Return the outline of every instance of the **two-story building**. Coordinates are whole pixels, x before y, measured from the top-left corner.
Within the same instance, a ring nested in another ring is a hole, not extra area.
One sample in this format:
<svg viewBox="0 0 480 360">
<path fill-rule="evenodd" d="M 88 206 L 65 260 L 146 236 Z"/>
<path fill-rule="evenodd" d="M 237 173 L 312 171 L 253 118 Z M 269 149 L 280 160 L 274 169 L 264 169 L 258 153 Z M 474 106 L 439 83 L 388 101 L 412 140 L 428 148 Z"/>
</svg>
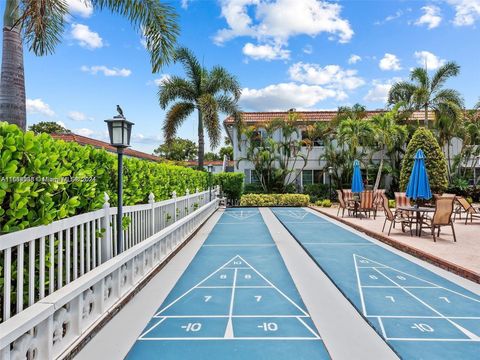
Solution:
<svg viewBox="0 0 480 360">
<path fill-rule="evenodd" d="M 308 154 L 307 163 L 303 168 L 304 162 L 300 161 L 293 165 L 297 172 L 298 176 L 291 176 L 291 181 L 295 181 L 300 188 L 307 184 L 323 183 L 328 184 L 330 180 L 328 173 L 325 168 L 326 162 L 321 159 L 325 151 L 324 144 L 319 141 L 314 141 L 313 146 Z M 245 184 L 257 182 L 253 170 L 253 165 L 247 161 L 242 161 L 238 162 L 238 160 L 245 157 L 248 146 L 247 139 L 244 134 L 238 137 L 238 130 L 232 117 L 227 117 L 224 121 L 224 127 L 231 142 L 234 150 L 234 157 L 235 171 L 245 173 Z M 271 121 L 279 118 L 286 119 L 289 112 L 243 112 L 243 121 L 246 126 L 255 126 L 260 136 L 264 136 L 266 132 L 264 126 Z M 306 126 L 318 122 L 331 122 L 337 115 L 338 111 L 297 111 L 302 120 L 299 123 L 297 134 L 292 135 L 298 139 L 304 135 Z M 449 151 L 451 162 L 453 164 L 453 158 L 461 152 L 462 143 L 460 139 L 455 139 L 451 142 Z M 424 120 L 425 113 L 421 111 L 412 114 L 409 120 L 416 123 Z M 273 140 L 280 140 L 282 136 L 281 130 L 276 130 L 273 134 Z M 380 109 L 375 111 L 367 111 L 367 119 L 382 112 Z M 480 163 L 479 159 L 471 159 L 476 163 L 476 173 L 480 176 Z M 435 115 L 432 111 L 428 113 L 429 121 L 435 121 Z M 379 154 L 374 154 L 372 161 L 379 162 Z M 447 152 L 445 146 L 444 152 L 447 157 Z M 299 170 L 303 173 L 298 174 Z"/>
</svg>

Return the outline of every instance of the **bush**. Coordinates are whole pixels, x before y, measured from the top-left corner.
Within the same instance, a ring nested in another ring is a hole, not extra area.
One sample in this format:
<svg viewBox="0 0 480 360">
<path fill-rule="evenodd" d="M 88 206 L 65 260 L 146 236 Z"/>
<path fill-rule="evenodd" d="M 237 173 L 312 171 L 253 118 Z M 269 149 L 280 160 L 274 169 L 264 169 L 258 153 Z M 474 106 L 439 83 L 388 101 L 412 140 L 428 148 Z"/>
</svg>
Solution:
<svg viewBox="0 0 480 360">
<path fill-rule="evenodd" d="M 35 135 L 31 132 L 23 132 L 16 126 L 0 121 L 0 233 L 10 232 L 34 226 L 48 224 L 56 220 L 101 208 L 103 204 L 103 193 L 107 192 L 111 198 L 110 203 L 115 207 L 117 186 L 116 169 L 117 163 L 115 155 L 103 150 L 70 142 L 55 140 L 46 134 Z M 147 202 L 149 193 L 153 193 L 157 201 L 169 198 L 174 189 L 180 197 L 185 194 L 186 190 L 205 189 L 207 185 L 207 174 L 193 169 L 132 158 L 124 158 L 124 205 L 131 205 Z"/>
<path fill-rule="evenodd" d="M 249 183 L 251 184 L 245 184 L 244 187 L 244 194 L 260 194 L 265 192 L 260 184 L 253 183 Z"/>
<path fill-rule="evenodd" d="M 388 201 L 388 207 L 390 208 L 394 208 L 396 207 L 396 203 L 395 200 L 391 199 L 389 200 Z"/>
<path fill-rule="evenodd" d="M 443 193 L 446 189 L 448 185 L 448 179 L 447 164 L 445 156 L 437 141 L 431 131 L 423 127 L 419 127 L 413 135 L 408 145 L 404 156 L 402 160 L 400 179 L 400 188 L 404 191 L 406 189 L 414 162 L 414 157 L 417 150 L 422 149 L 425 155 L 425 162 L 432 193 Z"/>
<path fill-rule="evenodd" d="M 241 197 L 240 205 L 243 206 L 308 206 L 310 200 L 308 195 L 298 194 L 248 194 Z"/>
<path fill-rule="evenodd" d="M 230 172 L 230 173 L 223 172 L 215 175 L 215 182 L 221 187 L 221 191 L 224 193 L 229 200 L 235 201 L 239 200 L 243 192 L 244 173 L 234 173 Z"/>
<path fill-rule="evenodd" d="M 315 202 L 315 205 L 322 207 L 326 207 L 328 208 L 332 206 L 332 202 L 328 199 L 322 199 L 324 200 L 319 200 Z"/>
<path fill-rule="evenodd" d="M 303 189 L 303 193 L 309 195 L 312 202 L 314 202 L 318 200 L 323 199 L 329 198 L 329 185 L 323 184 L 308 184 L 310 185 L 305 185 Z"/>
</svg>

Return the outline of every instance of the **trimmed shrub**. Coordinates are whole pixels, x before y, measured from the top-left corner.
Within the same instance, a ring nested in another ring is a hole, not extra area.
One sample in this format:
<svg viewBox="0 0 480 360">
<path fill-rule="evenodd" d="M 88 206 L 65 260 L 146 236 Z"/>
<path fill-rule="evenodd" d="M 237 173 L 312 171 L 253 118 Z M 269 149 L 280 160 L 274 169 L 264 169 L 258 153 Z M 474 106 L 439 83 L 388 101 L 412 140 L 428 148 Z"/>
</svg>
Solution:
<svg viewBox="0 0 480 360">
<path fill-rule="evenodd" d="M 308 195 L 300 194 L 248 194 L 242 196 L 240 202 L 240 206 L 308 206 L 310 200 Z"/>
<path fill-rule="evenodd" d="M 233 201 L 239 200 L 243 192 L 244 173 L 223 172 L 215 175 L 215 179 L 214 180 L 216 184 L 220 185 L 221 191 L 225 194 L 227 198 Z"/>
<path fill-rule="evenodd" d="M 244 194 L 260 194 L 265 192 L 260 184 L 251 183 L 249 184 L 245 184 L 244 187 Z"/>
<path fill-rule="evenodd" d="M 327 208 L 332 206 L 332 202 L 328 199 L 322 199 L 324 200 L 319 200 L 315 202 L 315 205 L 318 206 L 323 207 L 327 207 Z"/>
<path fill-rule="evenodd" d="M 35 135 L 31 132 L 23 132 L 16 126 L 0 121 L 0 234 L 19 230 L 29 227 L 48 224 L 56 220 L 101 208 L 103 204 L 103 193 L 108 192 L 112 206 L 116 206 L 117 163 L 115 155 L 103 150 L 70 142 L 55 140 L 46 134 Z M 147 202 L 149 193 L 154 193 L 156 201 L 169 198 L 172 191 L 176 191 L 179 196 L 184 195 L 187 188 L 194 192 L 196 188 L 203 189 L 207 188 L 207 174 L 193 169 L 132 158 L 124 158 L 124 205 L 131 205 Z"/>
<path fill-rule="evenodd" d="M 388 203 L 389 208 L 395 208 L 396 206 L 396 201 L 392 199 L 390 199 L 389 198 Z"/>
<path fill-rule="evenodd" d="M 414 162 L 414 157 L 417 150 L 422 149 L 425 155 L 425 161 L 431 189 L 433 193 L 443 193 L 446 189 L 448 185 L 448 181 L 447 164 L 445 156 L 438 143 L 431 131 L 423 127 L 419 127 L 413 135 L 408 145 L 404 156 L 402 160 L 400 179 L 400 187 L 404 192 L 407 186 Z"/>
</svg>

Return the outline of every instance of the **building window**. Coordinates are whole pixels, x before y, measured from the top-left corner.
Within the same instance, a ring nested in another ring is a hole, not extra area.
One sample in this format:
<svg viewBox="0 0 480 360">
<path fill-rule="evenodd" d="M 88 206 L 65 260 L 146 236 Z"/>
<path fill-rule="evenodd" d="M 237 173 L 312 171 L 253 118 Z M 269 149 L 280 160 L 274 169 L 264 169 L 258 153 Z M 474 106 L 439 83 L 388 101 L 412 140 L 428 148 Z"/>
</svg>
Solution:
<svg viewBox="0 0 480 360">
<path fill-rule="evenodd" d="M 260 180 L 259 179 L 256 175 L 255 171 L 251 169 L 245 169 L 244 171 L 245 179 L 245 183 L 248 184 L 260 184 Z"/>
<path fill-rule="evenodd" d="M 316 147 L 322 147 L 324 146 L 324 142 L 322 139 L 318 138 L 314 139 L 313 140 L 313 146 Z M 305 130 L 301 132 L 302 140 L 306 140 L 310 141 L 312 140 L 308 137 L 307 130 L 306 132 Z"/>
<path fill-rule="evenodd" d="M 315 184 L 319 184 L 323 183 L 323 174 L 322 170 L 303 170 L 302 173 L 302 182 L 303 186 L 308 185 Z"/>
</svg>

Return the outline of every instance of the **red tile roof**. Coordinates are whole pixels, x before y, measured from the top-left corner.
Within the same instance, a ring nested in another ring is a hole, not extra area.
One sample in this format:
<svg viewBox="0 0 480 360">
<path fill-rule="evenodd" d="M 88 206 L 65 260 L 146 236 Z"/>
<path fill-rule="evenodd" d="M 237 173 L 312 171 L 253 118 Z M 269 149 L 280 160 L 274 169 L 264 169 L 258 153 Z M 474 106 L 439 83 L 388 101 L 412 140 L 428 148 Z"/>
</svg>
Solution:
<svg viewBox="0 0 480 360">
<path fill-rule="evenodd" d="M 213 161 L 204 161 L 204 165 L 209 166 L 207 165 L 218 166 L 222 166 L 223 164 L 223 160 L 215 160 Z M 196 160 L 191 160 L 184 162 L 188 165 L 186 166 L 198 166 L 198 161 Z M 227 163 L 227 166 L 234 166 L 234 161 L 229 160 Z"/>
<path fill-rule="evenodd" d="M 286 118 L 289 112 L 242 112 L 244 123 L 249 124 L 267 122 L 277 118 Z M 334 119 L 338 112 L 335 109 L 330 111 L 298 111 L 297 113 L 301 116 L 304 121 L 309 121 L 314 122 L 323 121 L 328 122 Z M 413 113 L 410 119 L 415 121 L 424 119 L 424 111 L 418 111 Z M 367 117 L 370 117 L 386 112 L 382 110 L 376 110 L 372 111 L 367 111 Z M 234 124 L 233 117 L 229 116 L 224 121 L 224 125 Z M 428 115 L 430 120 L 434 120 L 434 114 L 431 110 Z"/>
<path fill-rule="evenodd" d="M 67 141 L 71 141 L 76 142 L 81 145 L 90 145 L 96 148 L 102 148 L 110 152 L 116 152 L 116 148 L 106 142 L 76 134 L 71 133 L 67 134 L 54 133 L 50 135 L 55 139 Z M 146 153 L 129 148 L 124 150 L 124 154 L 128 156 L 143 159 L 159 162 L 163 161 L 163 159 L 157 156 Z"/>
</svg>

